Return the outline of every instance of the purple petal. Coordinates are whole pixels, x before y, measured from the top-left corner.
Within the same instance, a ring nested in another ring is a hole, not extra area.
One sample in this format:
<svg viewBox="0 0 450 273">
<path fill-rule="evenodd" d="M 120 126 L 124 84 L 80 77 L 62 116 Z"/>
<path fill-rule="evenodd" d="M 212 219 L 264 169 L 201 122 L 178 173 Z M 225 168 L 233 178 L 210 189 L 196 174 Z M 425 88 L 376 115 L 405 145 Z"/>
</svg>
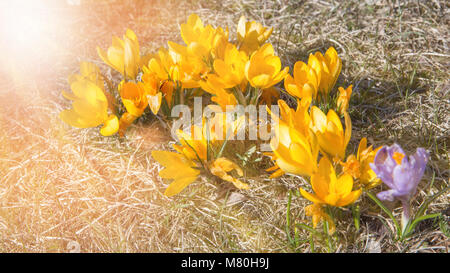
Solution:
<svg viewBox="0 0 450 273">
<path fill-rule="evenodd" d="M 376 155 L 375 154 L 374 162 L 370 164 L 371 169 L 372 169 L 379 178 L 387 185 L 391 188 L 394 188 L 394 185 L 392 175 L 393 168 L 394 168 L 396 164 L 394 160 L 393 159 L 389 157 L 388 152 L 389 147 L 385 146 L 378 151 Z M 395 165 L 391 164 L 394 163 Z"/>
<path fill-rule="evenodd" d="M 415 181 L 415 173 L 413 168 L 408 164 L 397 165 L 393 172 L 394 186 L 397 191 L 396 196 L 405 196 L 405 199 L 410 199 L 411 196 L 415 194 L 417 186 L 417 181 Z"/>
<path fill-rule="evenodd" d="M 411 156 L 410 157 L 411 164 L 412 164 L 415 171 L 415 175 L 417 180 L 420 181 L 424 173 L 429 156 L 429 154 L 426 150 L 422 148 L 418 148 L 415 154 Z"/>
<path fill-rule="evenodd" d="M 401 147 L 401 146 L 395 143 L 389 147 L 388 148 L 388 153 L 391 158 L 392 158 L 393 154 L 396 152 L 398 153 L 405 154 L 405 153 Z"/>
<path fill-rule="evenodd" d="M 387 191 L 383 191 L 377 194 L 377 196 L 380 200 L 387 201 L 394 201 L 394 197 L 397 195 L 397 191 L 393 189 Z"/>
<path fill-rule="evenodd" d="M 403 202 L 409 202 L 411 196 L 416 193 L 418 184 L 423 176 L 428 158 L 428 152 L 422 148 L 418 148 L 413 156 L 406 156 L 402 148 L 398 144 L 394 144 L 388 147 L 384 146 L 378 151 L 374 159 L 374 162 L 370 164 L 371 168 L 384 183 L 392 189 L 382 192 L 377 195 L 380 199 L 392 201 L 396 198 L 400 199 Z M 397 164 L 393 157 L 395 153 L 400 153 L 404 155 L 401 164 Z"/>
<path fill-rule="evenodd" d="M 373 162 L 375 165 L 379 165 L 383 164 L 387 157 L 387 151 L 388 147 L 387 146 L 383 146 L 376 154 Z"/>
</svg>

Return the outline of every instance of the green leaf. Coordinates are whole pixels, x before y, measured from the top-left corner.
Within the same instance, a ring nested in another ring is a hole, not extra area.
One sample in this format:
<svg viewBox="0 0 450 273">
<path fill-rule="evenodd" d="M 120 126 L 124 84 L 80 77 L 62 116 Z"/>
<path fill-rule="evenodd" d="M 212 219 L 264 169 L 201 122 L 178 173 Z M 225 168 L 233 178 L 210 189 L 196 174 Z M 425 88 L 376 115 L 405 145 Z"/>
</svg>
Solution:
<svg viewBox="0 0 450 273">
<path fill-rule="evenodd" d="M 353 204 L 352 207 L 352 214 L 355 226 L 355 228 L 356 228 L 358 232 L 360 228 L 360 210 L 359 205 Z"/>
<path fill-rule="evenodd" d="M 329 226 L 328 221 L 324 221 L 323 228 L 323 232 L 325 235 L 326 240 L 328 248 L 328 252 L 330 253 L 334 252 L 332 242 L 332 240 L 329 234 Z"/>
<path fill-rule="evenodd" d="M 406 228 L 406 233 L 405 231 L 404 237 L 409 237 L 413 232 L 418 223 L 419 223 L 424 220 L 440 217 L 442 215 L 439 213 L 434 213 L 436 214 L 431 214 L 422 216 L 413 220 Z"/>
<path fill-rule="evenodd" d="M 314 242 L 313 233 L 311 233 L 310 238 L 310 245 L 311 253 L 314 253 L 315 251 L 315 247 Z"/>
<path fill-rule="evenodd" d="M 398 238 L 402 238 L 402 231 L 398 222 L 393 215 L 389 209 L 385 207 L 381 201 L 374 195 L 371 193 L 366 191 L 366 194 L 390 217 L 393 221 L 395 225 Z"/>
</svg>

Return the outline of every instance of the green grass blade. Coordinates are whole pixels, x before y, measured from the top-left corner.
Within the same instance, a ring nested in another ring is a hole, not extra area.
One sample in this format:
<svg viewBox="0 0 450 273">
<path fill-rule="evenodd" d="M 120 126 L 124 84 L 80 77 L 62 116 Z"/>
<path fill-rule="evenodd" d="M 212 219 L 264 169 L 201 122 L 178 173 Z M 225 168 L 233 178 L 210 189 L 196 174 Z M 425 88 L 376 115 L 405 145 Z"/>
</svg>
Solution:
<svg viewBox="0 0 450 273">
<path fill-rule="evenodd" d="M 360 210 L 359 205 L 353 204 L 352 207 L 352 214 L 356 230 L 359 231 L 360 227 Z"/>
<path fill-rule="evenodd" d="M 291 223 L 290 218 L 290 209 L 292 198 L 292 194 L 290 190 L 289 189 L 288 196 L 287 210 L 286 217 L 286 222 L 285 231 L 290 245 L 295 245 L 295 243 L 293 239 L 291 238 L 290 233 L 290 227 Z"/>
<path fill-rule="evenodd" d="M 390 210 L 383 205 L 383 204 L 376 196 L 369 192 L 366 192 L 367 195 L 392 219 L 396 228 L 396 230 L 398 238 L 402 238 L 401 233 L 402 231 L 398 222 L 393 215 Z"/>
<path fill-rule="evenodd" d="M 420 222 L 424 220 L 431 219 L 438 217 L 442 216 L 441 215 L 440 213 L 434 213 L 436 214 L 431 214 L 422 216 L 415 219 L 406 227 L 406 231 L 405 232 L 404 237 L 408 237 L 408 236 L 412 235 L 413 232 L 415 228 Z"/>
</svg>

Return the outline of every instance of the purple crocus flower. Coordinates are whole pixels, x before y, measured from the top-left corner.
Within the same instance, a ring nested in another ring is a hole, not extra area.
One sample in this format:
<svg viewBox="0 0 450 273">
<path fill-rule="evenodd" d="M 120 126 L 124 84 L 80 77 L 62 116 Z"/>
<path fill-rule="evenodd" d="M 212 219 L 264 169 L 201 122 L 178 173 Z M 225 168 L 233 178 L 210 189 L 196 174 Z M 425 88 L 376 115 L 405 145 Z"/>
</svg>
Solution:
<svg viewBox="0 0 450 273">
<path fill-rule="evenodd" d="M 390 189 L 377 194 L 377 197 L 382 200 L 393 201 L 395 197 L 401 201 L 404 209 L 403 216 L 403 220 L 408 221 L 410 217 L 410 198 L 416 193 L 417 187 L 423 175 L 428 159 L 429 154 L 424 148 L 418 148 L 415 154 L 408 157 L 397 143 L 390 146 L 384 146 L 378 151 L 374 159 L 374 162 L 369 165 L 376 174 Z"/>
</svg>

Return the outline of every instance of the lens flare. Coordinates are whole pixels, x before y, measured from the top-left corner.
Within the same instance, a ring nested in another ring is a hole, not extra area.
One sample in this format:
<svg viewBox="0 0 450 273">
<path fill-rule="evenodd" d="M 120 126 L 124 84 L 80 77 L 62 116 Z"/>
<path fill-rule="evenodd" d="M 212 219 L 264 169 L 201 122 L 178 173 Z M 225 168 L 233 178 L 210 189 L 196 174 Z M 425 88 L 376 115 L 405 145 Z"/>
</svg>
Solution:
<svg viewBox="0 0 450 273">
<path fill-rule="evenodd" d="M 38 0 L 20 0 L 16 1 L 2 1 L 0 4 L 0 34 L 2 38 L 0 42 L 0 56 L 2 60 L 0 71 L 15 82 L 20 81 L 25 73 L 33 75 L 37 71 L 42 70 L 44 66 L 49 66 L 54 55 L 58 40 L 57 34 L 59 21 L 56 2 L 52 1 Z"/>
</svg>

